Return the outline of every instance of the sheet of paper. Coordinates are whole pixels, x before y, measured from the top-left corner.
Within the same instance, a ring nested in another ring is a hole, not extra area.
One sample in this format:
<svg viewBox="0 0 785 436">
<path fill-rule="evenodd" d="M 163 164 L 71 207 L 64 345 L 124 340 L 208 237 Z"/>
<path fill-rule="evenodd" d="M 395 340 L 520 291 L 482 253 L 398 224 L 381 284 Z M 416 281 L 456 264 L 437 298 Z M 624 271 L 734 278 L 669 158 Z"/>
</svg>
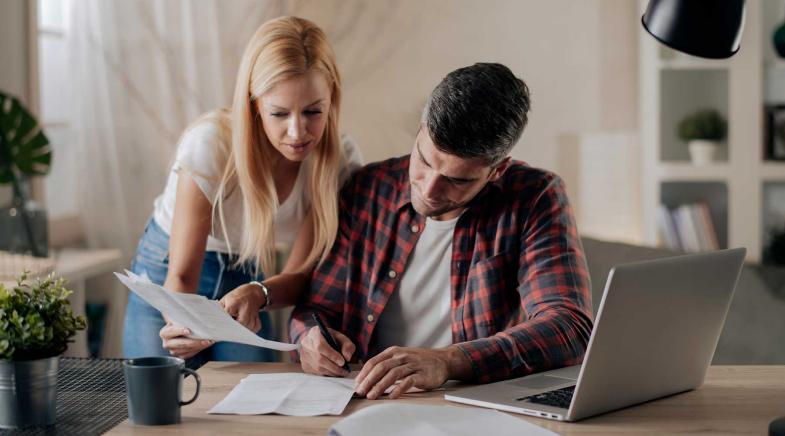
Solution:
<svg viewBox="0 0 785 436">
<path fill-rule="evenodd" d="M 127 271 L 127 275 L 114 273 L 123 284 L 165 315 L 174 323 L 190 329 L 194 338 L 207 339 L 240 343 L 284 351 L 289 351 L 297 349 L 298 345 L 267 340 L 256 335 L 226 313 L 217 301 L 210 300 L 200 295 L 171 292 L 145 278 Z"/>
<path fill-rule="evenodd" d="M 148 286 L 146 283 L 136 282 L 132 278 L 115 273 L 119 280 L 127 287 L 148 303 L 162 312 L 174 323 L 178 325 L 189 326 L 196 326 L 197 330 L 192 330 L 195 335 L 206 334 L 200 330 L 200 325 L 194 317 L 186 309 L 181 307 L 173 297 L 168 292 L 161 292 L 153 287 Z"/>
<path fill-rule="evenodd" d="M 537 436 L 556 436 L 553 432 L 530 423 L 522 419 L 491 409 L 390 402 L 366 407 L 339 421 L 330 428 L 328 436 L 358 436 L 362 435 L 389 436 L 404 434 L 436 436 L 441 435 L 473 436 L 491 433 L 495 436 L 532 435 Z"/>
<path fill-rule="evenodd" d="M 273 374 L 252 374 L 245 378 L 220 402 L 207 412 L 213 414 L 262 414 L 275 413 L 294 416 L 340 415 L 350 400 L 354 392 L 354 380 L 349 378 L 331 378 L 299 373 L 277 373 Z"/>
</svg>

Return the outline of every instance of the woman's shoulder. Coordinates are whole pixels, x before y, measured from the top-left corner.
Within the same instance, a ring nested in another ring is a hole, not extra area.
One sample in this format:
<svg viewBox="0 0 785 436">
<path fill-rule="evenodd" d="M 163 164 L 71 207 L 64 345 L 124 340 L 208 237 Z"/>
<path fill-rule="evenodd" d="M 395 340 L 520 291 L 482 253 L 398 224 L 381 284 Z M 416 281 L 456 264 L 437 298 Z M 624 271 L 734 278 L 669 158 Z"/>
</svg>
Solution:
<svg viewBox="0 0 785 436">
<path fill-rule="evenodd" d="M 222 110 L 215 110 L 201 116 L 185 129 L 178 144 L 176 162 L 181 166 L 207 178 L 218 177 L 229 155 L 231 143 L 231 133 L 228 113 Z"/>
<path fill-rule="evenodd" d="M 226 110 L 219 109 L 204 114 L 191 123 L 184 131 L 179 141 L 179 148 L 194 149 L 199 149 L 206 148 L 212 150 L 228 151 L 231 141 L 231 125 L 229 115 Z"/>
</svg>

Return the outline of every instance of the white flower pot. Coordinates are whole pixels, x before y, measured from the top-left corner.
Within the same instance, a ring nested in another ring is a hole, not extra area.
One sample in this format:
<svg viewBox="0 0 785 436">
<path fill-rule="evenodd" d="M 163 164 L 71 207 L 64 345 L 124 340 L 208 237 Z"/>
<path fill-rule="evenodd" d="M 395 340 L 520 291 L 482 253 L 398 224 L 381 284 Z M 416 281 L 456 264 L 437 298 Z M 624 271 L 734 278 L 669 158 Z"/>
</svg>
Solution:
<svg viewBox="0 0 785 436">
<path fill-rule="evenodd" d="M 714 160 L 714 157 L 719 146 L 719 144 L 715 141 L 697 139 L 688 141 L 688 149 L 690 154 L 691 160 L 694 165 L 702 166 L 711 164 Z"/>
</svg>

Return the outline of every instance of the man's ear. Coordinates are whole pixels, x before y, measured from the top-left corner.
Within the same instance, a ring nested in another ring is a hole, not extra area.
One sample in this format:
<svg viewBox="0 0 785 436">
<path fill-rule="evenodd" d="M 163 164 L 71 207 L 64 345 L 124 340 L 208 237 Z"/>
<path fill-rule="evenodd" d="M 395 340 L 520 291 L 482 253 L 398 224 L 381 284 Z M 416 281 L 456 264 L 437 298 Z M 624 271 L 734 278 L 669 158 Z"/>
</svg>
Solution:
<svg viewBox="0 0 785 436">
<path fill-rule="evenodd" d="M 498 163 L 492 170 L 489 179 L 490 182 L 494 182 L 500 178 L 504 173 L 509 166 L 512 158 L 508 156 Z"/>
</svg>

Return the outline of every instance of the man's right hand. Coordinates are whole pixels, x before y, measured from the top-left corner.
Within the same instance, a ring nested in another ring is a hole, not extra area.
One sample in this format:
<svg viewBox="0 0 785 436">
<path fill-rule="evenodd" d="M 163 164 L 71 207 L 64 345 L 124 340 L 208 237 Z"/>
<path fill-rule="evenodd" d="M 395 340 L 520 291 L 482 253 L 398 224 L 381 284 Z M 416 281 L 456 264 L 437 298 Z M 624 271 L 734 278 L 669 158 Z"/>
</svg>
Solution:
<svg viewBox="0 0 785 436">
<path fill-rule="evenodd" d="M 342 377 L 349 374 L 342 367 L 345 361 L 349 361 L 356 349 L 356 347 L 347 336 L 332 329 L 328 329 L 340 347 L 341 353 L 334 350 L 326 341 L 319 330 L 318 326 L 313 326 L 301 340 L 300 357 L 302 369 L 307 373 L 330 376 Z"/>
</svg>

